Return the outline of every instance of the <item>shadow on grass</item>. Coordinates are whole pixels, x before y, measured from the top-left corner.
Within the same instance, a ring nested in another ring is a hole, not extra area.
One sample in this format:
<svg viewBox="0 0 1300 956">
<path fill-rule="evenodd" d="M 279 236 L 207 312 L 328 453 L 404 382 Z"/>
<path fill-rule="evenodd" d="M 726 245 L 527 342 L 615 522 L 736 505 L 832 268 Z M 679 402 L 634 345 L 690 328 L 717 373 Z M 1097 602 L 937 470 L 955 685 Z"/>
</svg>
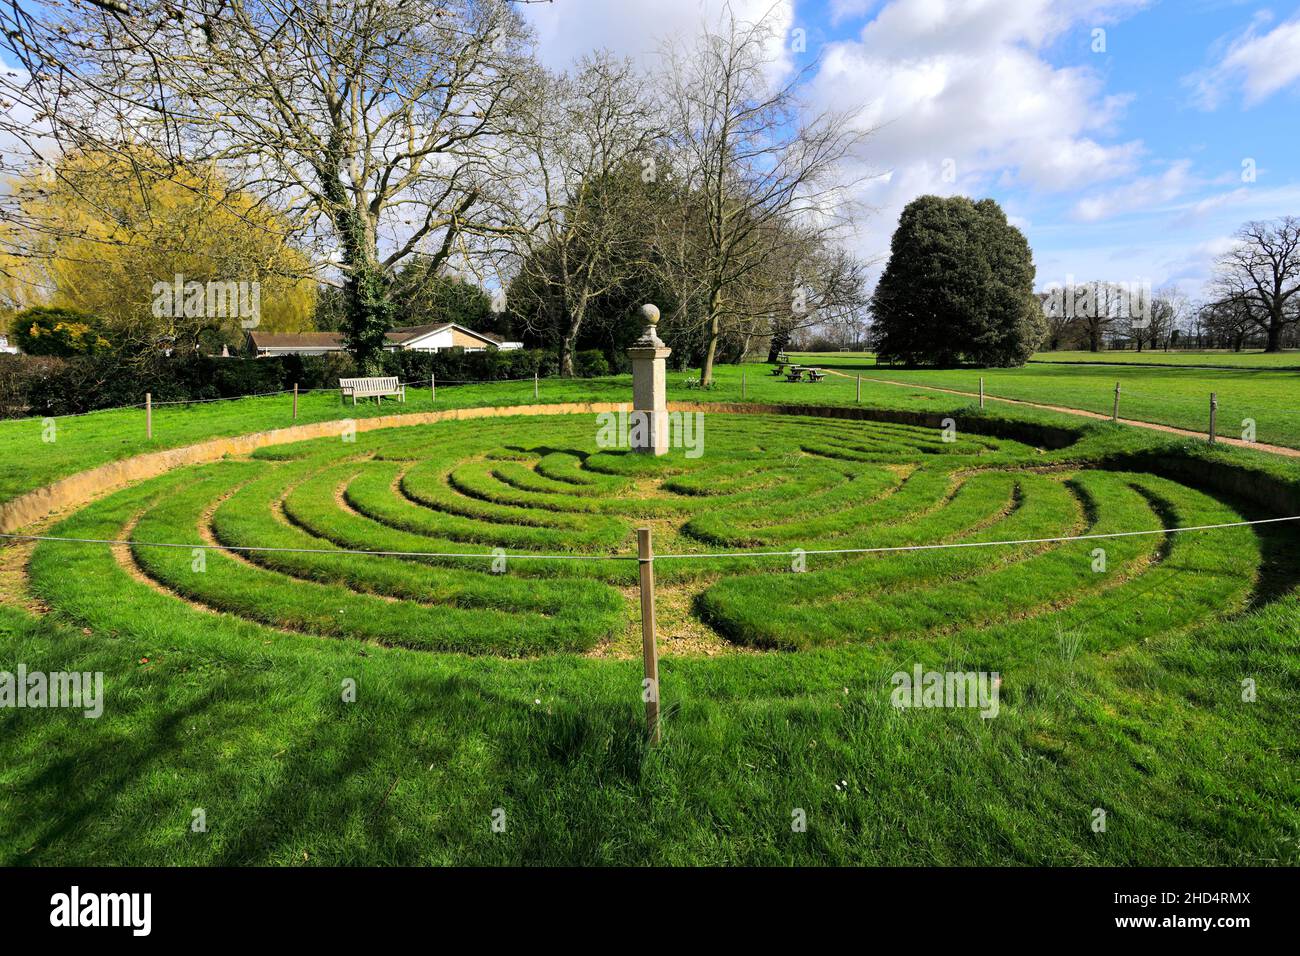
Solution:
<svg viewBox="0 0 1300 956">
<path fill-rule="evenodd" d="M 184 705 L 148 721 L 130 737 L 105 742 L 104 735 L 92 732 L 66 736 L 57 744 L 57 755 L 30 778 L 13 787 L 21 793 L 18 814 L 6 814 L 5 830 L 24 829 L 24 823 L 38 834 L 28 848 L 12 850 L 3 861 L 7 867 L 35 862 L 29 854 L 53 845 L 77 830 L 103 819 L 104 811 L 120 792 L 140 780 L 152 768 L 185 748 L 179 733 L 185 722 L 213 707 L 215 696 L 210 690 Z M 80 721 L 90 730 L 98 729 L 78 711 L 28 710 L 21 717 L 0 722 L 0 751 L 15 755 L 19 740 L 29 743 L 47 737 L 48 727 L 34 730 L 35 723 L 59 721 L 67 730 L 69 722 Z M 71 746 L 75 739 L 81 746 Z"/>
<path fill-rule="evenodd" d="M 5 865 L 121 863 L 231 865 L 291 863 L 453 863 L 469 858 L 503 864 L 543 859 L 566 863 L 594 863 L 603 860 L 599 836 L 568 827 L 550 800 L 598 805 L 611 788 L 632 792 L 641 785 L 647 752 L 635 697 L 599 694 L 600 699 L 552 696 L 537 705 L 532 690 L 490 674 L 430 673 L 418 663 L 371 671 L 358 664 L 358 703 L 343 703 L 338 682 L 347 664 L 325 667 L 338 673 L 302 676 L 276 669 L 251 671 L 240 661 L 196 673 L 178 662 L 153 674 L 123 669 L 123 655 L 72 637 L 77 670 L 105 670 L 105 713 L 101 720 L 87 720 L 79 710 L 21 710 L 0 714 L 0 745 L 8 770 L 0 779 L 0 859 Z M 58 669 L 69 647 L 52 653 L 27 652 L 28 668 Z M 496 807 L 508 813 L 512 840 L 499 839 L 490 827 Z M 203 806 L 209 831 L 191 832 L 192 811 Z"/>
</svg>

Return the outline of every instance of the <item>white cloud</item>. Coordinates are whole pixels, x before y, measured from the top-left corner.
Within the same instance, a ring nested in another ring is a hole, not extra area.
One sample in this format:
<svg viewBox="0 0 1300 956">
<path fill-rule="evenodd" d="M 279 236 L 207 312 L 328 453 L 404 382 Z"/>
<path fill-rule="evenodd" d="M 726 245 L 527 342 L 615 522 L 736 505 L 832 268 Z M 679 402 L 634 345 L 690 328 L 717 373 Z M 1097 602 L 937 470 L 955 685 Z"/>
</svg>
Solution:
<svg viewBox="0 0 1300 956">
<path fill-rule="evenodd" d="M 837 26 L 846 21 L 862 18 L 876 6 L 876 0 L 831 0 L 831 22 L 833 26 Z"/>
<path fill-rule="evenodd" d="M 688 37 L 698 33 L 702 23 L 716 24 L 727 5 L 724 0 L 563 0 L 555 3 L 522 5 L 522 12 L 537 33 L 539 57 L 546 66 L 556 70 L 566 69 L 578 58 L 596 49 L 607 49 L 618 55 L 631 57 L 649 71 L 657 66 L 657 52 L 666 40 L 677 37 Z M 794 25 L 794 0 L 731 0 L 730 6 L 738 21 L 757 21 L 771 10 L 787 52 L 772 50 L 788 65 L 789 30 Z"/>
<path fill-rule="evenodd" d="M 1072 209 L 1073 216 L 1079 220 L 1093 222 L 1169 203 L 1186 193 L 1195 183 L 1190 174 L 1190 160 L 1182 160 L 1173 164 L 1161 175 L 1134 178 L 1120 187 L 1088 197 L 1077 202 Z"/>
<path fill-rule="evenodd" d="M 1226 192 L 1219 193 L 1190 203 L 1173 221 L 1174 226 L 1184 228 L 1197 224 L 1213 213 L 1226 207 L 1241 206 L 1251 199 L 1251 188 L 1242 186 Z"/>
<path fill-rule="evenodd" d="M 1265 15 L 1259 17 L 1239 36 L 1230 42 L 1218 63 L 1211 68 L 1189 75 L 1183 81 L 1193 88 L 1193 101 L 1204 110 L 1215 110 L 1233 91 L 1239 91 L 1247 108 L 1256 105 L 1278 92 L 1291 87 L 1300 86 L 1300 17 L 1281 23 L 1266 33 L 1258 32 L 1270 19 Z"/>
<path fill-rule="evenodd" d="M 1024 188 L 1039 196 L 1076 191 L 1137 173 L 1145 150 L 1139 140 L 1111 142 L 1130 98 L 1106 93 L 1101 73 L 1089 67 L 1054 67 L 1042 54 L 1043 47 L 1072 27 L 1088 29 L 1143 4 L 1139 2 L 1090 0 L 896 0 L 884 5 L 854 40 L 828 44 L 806 93 L 815 105 L 840 110 L 860 109 L 857 122 L 874 130 L 862 146 L 862 165 L 884 173 L 861 190 L 862 201 L 875 212 L 854 245 L 865 258 L 883 255 L 902 207 L 921 194 L 986 196 L 991 187 Z"/>
<path fill-rule="evenodd" d="M 961 53 L 972 54 L 996 51 L 1009 45 L 1018 44 L 1038 49 L 1075 25 L 1095 26 L 1112 22 L 1118 15 L 1147 6 L 1147 0 L 894 0 L 881 11 L 863 32 L 863 42 L 888 49 L 895 57 Z"/>
<path fill-rule="evenodd" d="M 877 165 L 935 164 L 953 158 L 962 178 L 994 174 L 1047 190 L 1071 189 L 1133 172 L 1141 147 L 1136 141 L 1105 146 L 1098 140 L 1115 126 L 1129 98 L 1103 95 L 1101 77 L 1089 69 L 1052 67 L 1034 49 L 1061 29 L 1060 10 L 1038 0 L 899 0 L 887 6 L 864 30 L 859 41 L 831 44 L 823 53 L 822 66 L 809 91 L 814 101 L 842 109 L 861 108 L 860 123 L 877 129 L 866 145 Z"/>
</svg>

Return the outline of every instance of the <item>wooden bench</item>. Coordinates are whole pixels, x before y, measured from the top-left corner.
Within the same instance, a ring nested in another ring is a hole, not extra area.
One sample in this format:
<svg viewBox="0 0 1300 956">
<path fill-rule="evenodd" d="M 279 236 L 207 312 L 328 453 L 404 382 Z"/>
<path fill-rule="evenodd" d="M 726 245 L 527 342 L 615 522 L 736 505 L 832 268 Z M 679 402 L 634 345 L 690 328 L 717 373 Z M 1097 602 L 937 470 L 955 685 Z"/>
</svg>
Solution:
<svg viewBox="0 0 1300 956">
<path fill-rule="evenodd" d="M 794 382 L 802 381 L 803 368 L 799 366 L 792 366 L 790 371 L 786 376 L 787 381 Z"/>
<path fill-rule="evenodd" d="M 405 399 L 405 389 L 397 377 L 369 377 L 365 378 L 339 378 L 341 400 L 351 395 L 355 407 L 358 397 L 376 397 L 377 403 L 381 403 L 384 395 L 395 396 L 403 403 Z"/>
<path fill-rule="evenodd" d="M 783 374 L 787 363 L 783 362 L 778 362 L 771 372 L 772 376 L 779 376 Z"/>
<path fill-rule="evenodd" d="M 808 378 L 810 382 L 819 382 L 824 379 L 825 375 L 820 369 L 813 368 L 808 370 Z"/>
</svg>

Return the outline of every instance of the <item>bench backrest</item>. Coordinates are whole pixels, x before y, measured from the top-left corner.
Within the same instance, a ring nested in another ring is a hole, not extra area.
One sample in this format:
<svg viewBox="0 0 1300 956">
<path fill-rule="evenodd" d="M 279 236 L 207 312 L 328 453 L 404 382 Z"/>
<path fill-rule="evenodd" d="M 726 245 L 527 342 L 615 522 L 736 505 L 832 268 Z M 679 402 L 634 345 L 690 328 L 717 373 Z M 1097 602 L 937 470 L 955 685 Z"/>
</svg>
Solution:
<svg viewBox="0 0 1300 956">
<path fill-rule="evenodd" d="M 384 378 L 339 378 L 340 389 L 359 395 L 372 394 L 396 391 L 399 387 L 399 379 L 395 377 L 388 377 Z"/>
</svg>

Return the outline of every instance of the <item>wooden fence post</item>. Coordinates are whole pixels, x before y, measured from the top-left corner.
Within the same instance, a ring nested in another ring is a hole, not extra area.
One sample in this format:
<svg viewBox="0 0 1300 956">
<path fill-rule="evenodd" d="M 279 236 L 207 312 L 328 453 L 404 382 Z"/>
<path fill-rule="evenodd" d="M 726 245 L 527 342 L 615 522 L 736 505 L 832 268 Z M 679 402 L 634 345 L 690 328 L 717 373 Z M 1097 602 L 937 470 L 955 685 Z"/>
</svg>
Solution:
<svg viewBox="0 0 1300 956">
<path fill-rule="evenodd" d="M 431 372 L 431 401 L 436 401 L 436 374 Z"/>
<path fill-rule="evenodd" d="M 1213 445 L 1216 441 L 1217 419 L 1217 411 L 1218 407 L 1217 398 L 1217 393 L 1211 393 L 1210 400 L 1210 408 L 1209 431 L 1208 442 Z"/>
<path fill-rule="evenodd" d="M 742 370 L 741 394 L 742 402 L 746 397 L 747 385 L 746 372 Z"/>
<path fill-rule="evenodd" d="M 538 372 L 539 371 L 535 370 L 534 375 L 534 399 L 537 399 L 539 396 L 539 389 Z"/>
<path fill-rule="evenodd" d="M 295 421 L 298 417 L 299 384 L 295 381 L 293 391 L 293 418 Z"/>
<path fill-rule="evenodd" d="M 661 737 L 659 723 L 659 682 L 656 634 L 653 556 L 651 528 L 639 528 L 637 533 L 642 625 L 644 675 L 643 690 L 646 706 L 647 733 L 651 744 L 659 744 Z"/>
<path fill-rule="evenodd" d="M 859 372 L 856 377 L 856 396 L 855 401 L 860 404 L 861 402 L 861 376 Z"/>
<path fill-rule="evenodd" d="M 1121 390 L 1121 385 L 1118 381 L 1115 387 L 1112 420 L 1114 421 L 1118 421 Z"/>
<path fill-rule="evenodd" d="M 984 377 L 980 377 L 979 384 L 979 407 L 984 410 L 985 407 L 985 392 Z"/>
<path fill-rule="evenodd" d="M 152 439 L 152 408 L 151 393 L 146 393 L 146 400 L 145 404 L 146 414 L 146 433 L 148 439 Z"/>
</svg>

